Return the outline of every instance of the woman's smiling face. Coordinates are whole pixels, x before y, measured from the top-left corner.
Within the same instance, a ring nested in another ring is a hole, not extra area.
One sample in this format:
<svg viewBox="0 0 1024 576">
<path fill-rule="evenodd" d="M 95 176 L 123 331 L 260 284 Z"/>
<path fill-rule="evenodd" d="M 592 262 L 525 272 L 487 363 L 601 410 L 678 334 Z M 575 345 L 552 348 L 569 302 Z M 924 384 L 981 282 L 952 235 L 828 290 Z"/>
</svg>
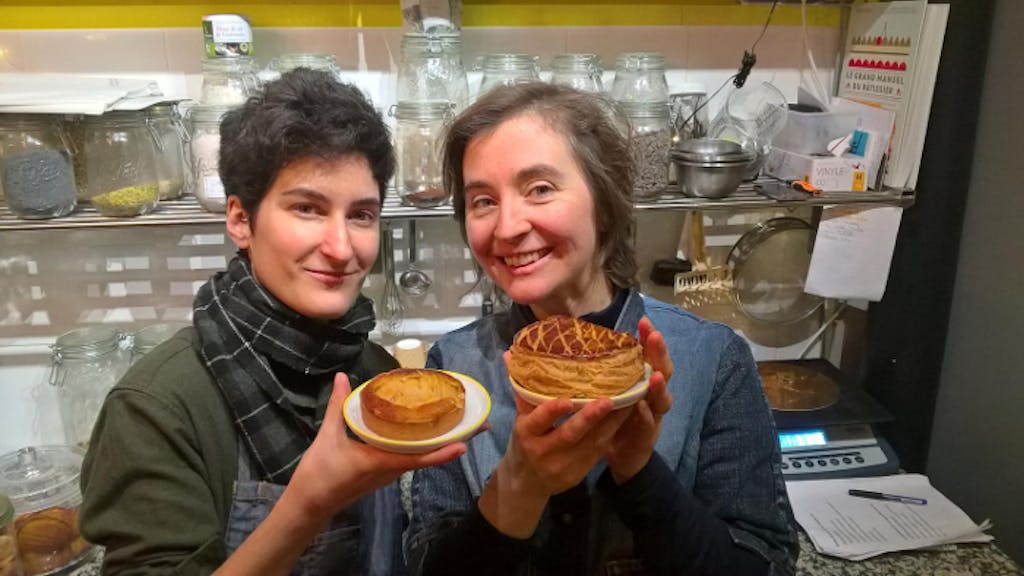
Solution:
<svg viewBox="0 0 1024 576">
<path fill-rule="evenodd" d="M 293 310 L 311 318 L 332 319 L 342 317 L 354 303 L 378 253 L 380 205 L 378 188 L 365 157 L 355 155 L 328 160 L 310 156 L 290 163 L 280 171 L 260 205 L 252 223 L 236 196 L 229 197 L 227 219 L 229 232 L 237 246 L 247 251 L 255 276 L 262 285 Z"/>
<path fill-rule="evenodd" d="M 566 139 L 537 115 L 527 113 L 507 119 L 494 129 L 471 140 L 463 157 L 463 176 L 466 205 L 466 235 L 475 257 L 488 275 L 516 302 L 530 306 L 538 317 L 562 313 L 576 316 L 604 308 L 611 301 L 611 291 L 602 271 L 598 253 L 592 194 Z"/>
</svg>

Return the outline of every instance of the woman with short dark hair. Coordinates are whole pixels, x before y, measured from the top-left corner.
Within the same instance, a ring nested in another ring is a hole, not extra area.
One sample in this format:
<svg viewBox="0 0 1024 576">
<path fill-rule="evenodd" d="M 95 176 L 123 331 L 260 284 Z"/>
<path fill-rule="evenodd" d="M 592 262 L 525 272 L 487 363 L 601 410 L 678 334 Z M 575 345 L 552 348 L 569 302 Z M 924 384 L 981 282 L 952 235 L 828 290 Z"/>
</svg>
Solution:
<svg viewBox="0 0 1024 576">
<path fill-rule="evenodd" d="M 461 459 L 415 473 L 411 486 L 411 522 L 405 540 L 410 566 L 415 574 L 673 574 L 793 574 L 798 546 L 782 476 L 778 441 L 748 345 L 728 327 L 702 320 L 681 309 L 637 293 L 633 249 L 632 168 L 626 142 L 600 100 L 568 88 L 538 83 L 493 89 L 455 119 L 445 142 L 445 178 L 464 237 L 481 269 L 515 302 L 508 312 L 486 317 L 442 337 L 429 351 L 427 366 L 465 373 L 481 381 L 493 398 L 489 430 L 473 439 Z M 551 399 L 533 407 L 514 394 L 504 360 L 516 331 L 551 315 L 571 315 L 615 330 L 637 334 L 653 370 L 647 395 L 633 407 L 615 410 L 608 398 L 591 401 L 575 414 L 568 399 Z"/>
<path fill-rule="evenodd" d="M 403 572 L 399 541 L 402 519 L 394 481 L 402 471 L 448 461 L 466 450 L 460 443 L 420 456 L 385 453 L 347 437 L 341 406 L 351 387 L 398 365 L 385 350 L 367 340 L 374 325 L 373 304 L 359 292 L 377 256 L 382 195 L 395 167 L 392 149 L 383 119 L 355 87 L 338 83 L 329 73 L 300 69 L 287 73 L 222 120 L 220 172 L 227 197 L 226 228 L 239 253 L 200 289 L 194 301 L 193 324 L 140 359 L 110 392 L 96 424 L 82 471 L 81 529 L 85 539 L 105 547 L 104 573 L 216 573 L 387 576 Z"/>
</svg>

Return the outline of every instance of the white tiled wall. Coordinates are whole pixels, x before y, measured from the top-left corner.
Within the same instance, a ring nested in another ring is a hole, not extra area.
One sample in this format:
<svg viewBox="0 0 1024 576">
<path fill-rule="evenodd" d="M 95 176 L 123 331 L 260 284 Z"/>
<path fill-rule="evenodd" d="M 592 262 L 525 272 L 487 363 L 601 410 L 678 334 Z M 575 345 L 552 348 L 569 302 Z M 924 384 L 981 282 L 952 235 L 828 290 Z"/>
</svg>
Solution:
<svg viewBox="0 0 1024 576">
<path fill-rule="evenodd" d="M 82 323 L 108 322 L 130 331 L 158 321 L 187 318 L 194 290 L 234 252 L 218 224 L 185 226 L 0 232 L 0 454 L 23 445 L 62 442 L 54 390 L 46 385 L 49 343 L 60 334 Z M 743 50 L 750 48 L 761 27 L 653 27 L 582 27 L 482 28 L 463 30 L 464 58 L 468 68 L 486 52 L 515 51 L 536 54 L 545 66 L 555 54 L 570 51 L 598 52 L 610 70 L 618 53 L 637 50 L 661 51 L 667 58 L 670 89 L 688 81 L 702 81 L 711 92 L 736 71 Z M 157 77 L 168 95 L 196 98 L 200 87 L 201 32 L 198 27 L 185 29 L 0 31 L 0 71 L 82 73 Z M 452 220 L 419 221 L 417 266 L 433 277 L 434 287 L 424 298 L 405 297 L 406 317 L 402 332 L 433 337 L 479 316 L 481 297 L 474 289 L 475 277 L 470 257 Z M 348 76 L 369 89 L 381 109 L 390 104 L 401 35 L 400 29 L 267 28 L 255 30 L 256 55 L 263 64 L 285 51 L 333 53 Z M 806 60 L 800 27 L 771 27 L 758 46 L 758 65 L 750 81 L 771 80 L 793 101 Z M 653 260 L 674 256 L 682 223 L 682 212 L 641 212 L 637 245 L 645 281 Z M 752 326 L 728 306 L 708 307 L 703 311 L 750 334 L 758 357 L 782 357 L 802 347 L 782 329 Z M 713 261 L 721 262 L 736 238 L 749 226 L 771 215 L 766 213 L 708 214 L 709 250 Z M 808 32 L 809 45 L 828 85 L 838 42 L 837 29 L 812 27 Z M 409 267 L 405 253 L 407 237 L 395 236 L 397 272 Z M 378 272 L 369 278 L 365 293 L 378 299 L 384 282 Z M 671 299 L 671 292 L 645 284 L 645 289 L 664 299 Z M 395 222 L 396 234 L 404 234 L 404 223 Z M 394 339 L 392 335 L 380 335 L 385 343 Z"/>
</svg>

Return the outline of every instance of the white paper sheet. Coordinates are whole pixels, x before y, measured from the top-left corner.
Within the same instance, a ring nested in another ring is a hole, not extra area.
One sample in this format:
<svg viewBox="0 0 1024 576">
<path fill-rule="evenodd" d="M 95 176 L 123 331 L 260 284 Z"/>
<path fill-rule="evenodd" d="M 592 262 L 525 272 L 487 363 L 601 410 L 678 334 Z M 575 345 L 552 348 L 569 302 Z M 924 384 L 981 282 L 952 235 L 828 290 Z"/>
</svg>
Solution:
<svg viewBox="0 0 1024 576">
<path fill-rule="evenodd" d="M 824 209 L 815 242 L 805 286 L 805 292 L 829 298 L 880 301 L 884 293 L 903 209 L 896 207 L 882 207 L 866 209 L 843 207 L 829 207 Z"/>
<path fill-rule="evenodd" d="M 954 543 L 991 541 L 993 537 L 983 532 L 991 526 L 987 521 L 978 526 L 958 507 L 932 486 L 926 477 L 918 474 L 902 474 L 882 477 L 824 480 L 787 481 L 787 488 L 795 517 L 820 553 L 852 560 L 861 560 L 893 551 L 923 549 Z M 927 499 L 926 506 L 862 498 L 848 495 L 849 488 Z"/>
</svg>

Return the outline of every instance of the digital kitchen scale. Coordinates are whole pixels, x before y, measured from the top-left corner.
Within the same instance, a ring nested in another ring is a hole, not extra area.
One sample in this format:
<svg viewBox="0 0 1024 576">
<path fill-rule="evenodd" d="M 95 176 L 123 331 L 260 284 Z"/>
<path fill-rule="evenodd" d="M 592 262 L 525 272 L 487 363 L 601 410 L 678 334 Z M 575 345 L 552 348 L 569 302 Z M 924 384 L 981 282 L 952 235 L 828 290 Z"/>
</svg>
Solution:
<svg viewBox="0 0 1024 576">
<path fill-rule="evenodd" d="M 894 451 L 884 439 L 875 435 L 869 424 L 849 424 L 836 426 L 792 430 L 780 430 L 778 434 L 782 455 L 782 471 L 786 480 L 818 479 L 886 475 L 898 473 L 899 463 Z"/>
<path fill-rule="evenodd" d="M 896 473 L 900 470 L 898 458 L 888 443 L 874 432 L 872 424 L 891 420 L 892 416 L 860 387 L 850 383 L 844 374 L 824 359 L 762 362 L 758 366 L 767 399 L 772 408 L 782 454 L 782 470 L 786 481 L 795 480 L 884 475 Z"/>
</svg>

